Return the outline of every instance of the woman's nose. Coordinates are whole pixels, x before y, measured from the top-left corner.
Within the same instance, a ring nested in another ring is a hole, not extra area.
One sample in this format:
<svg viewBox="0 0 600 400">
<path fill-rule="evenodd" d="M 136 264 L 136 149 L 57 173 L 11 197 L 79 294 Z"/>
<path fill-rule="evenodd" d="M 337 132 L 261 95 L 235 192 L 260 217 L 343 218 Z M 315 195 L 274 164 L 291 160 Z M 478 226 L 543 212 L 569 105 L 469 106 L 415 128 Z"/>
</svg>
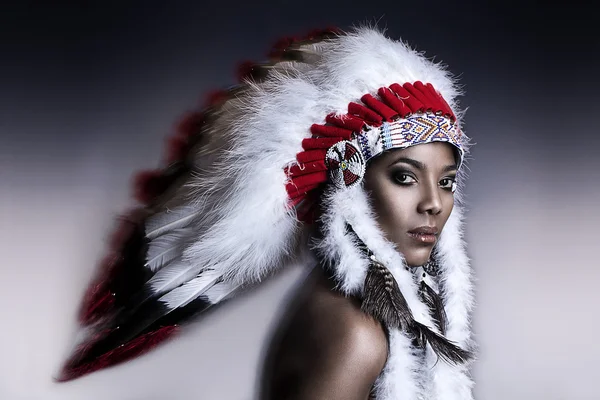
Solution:
<svg viewBox="0 0 600 400">
<path fill-rule="evenodd" d="M 428 213 L 434 215 L 439 214 L 442 210 L 442 201 L 440 196 L 439 189 L 437 183 L 435 184 L 430 184 L 422 185 L 421 195 L 421 199 L 418 205 L 418 213 Z"/>
</svg>

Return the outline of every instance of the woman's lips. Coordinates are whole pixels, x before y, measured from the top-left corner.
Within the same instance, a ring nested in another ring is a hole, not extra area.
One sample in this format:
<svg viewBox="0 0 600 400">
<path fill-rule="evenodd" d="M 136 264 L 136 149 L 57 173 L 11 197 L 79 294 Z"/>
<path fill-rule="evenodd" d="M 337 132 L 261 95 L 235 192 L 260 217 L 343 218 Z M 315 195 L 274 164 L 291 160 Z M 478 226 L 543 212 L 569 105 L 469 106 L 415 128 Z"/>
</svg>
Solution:
<svg viewBox="0 0 600 400">
<path fill-rule="evenodd" d="M 426 243 L 431 244 L 435 243 L 436 239 L 437 239 L 436 235 L 430 234 L 420 234 L 409 232 L 409 235 L 421 243 Z"/>
<path fill-rule="evenodd" d="M 425 227 L 421 227 L 411 230 L 407 234 L 420 243 L 431 244 L 435 243 L 437 239 L 437 228 L 433 227 L 423 226 Z"/>
</svg>

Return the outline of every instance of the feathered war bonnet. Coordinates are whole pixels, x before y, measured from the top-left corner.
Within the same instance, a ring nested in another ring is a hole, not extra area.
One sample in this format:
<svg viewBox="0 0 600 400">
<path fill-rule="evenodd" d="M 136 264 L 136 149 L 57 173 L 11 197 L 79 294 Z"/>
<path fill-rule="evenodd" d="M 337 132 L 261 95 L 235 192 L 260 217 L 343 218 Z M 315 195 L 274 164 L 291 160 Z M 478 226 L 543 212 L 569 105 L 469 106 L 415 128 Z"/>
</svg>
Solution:
<svg viewBox="0 0 600 400">
<path fill-rule="evenodd" d="M 440 140 L 455 145 L 462 163 L 469 143 L 461 130 L 456 99 L 460 92 L 449 73 L 403 43 L 389 39 L 377 29 L 365 27 L 346 32 L 330 31 L 309 34 L 308 38 L 283 40 L 275 47 L 267 64 L 243 64 L 245 73 L 240 85 L 213 96 L 206 111 L 191 114 L 171 141 L 171 152 L 165 168 L 137 176 L 138 199 L 145 203 L 122 219 L 101 272 L 89 289 L 81 311 L 82 335 L 60 378 L 68 380 L 140 355 L 177 331 L 182 322 L 271 275 L 290 259 L 312 251 L 330 268 L 341 292 L 363 298 L 363 310 L 378 318 L 387 328 L 390 346 L 387 364 L 376 384 L 377 399 L 471 399 L 472 382 L 467 373 L 471 347 L 469 315 L 472 305 L 471 273 L 462 237 L 461 178 L 455 194 L 457 202 L 437 244 L 427 279 L 418 279 L 406 266 L 402 255 L 386 240 L 377 225 L 361 182 L 368 160 L 387 150 Z M 317 221 L 321 232 L 311 239 Z"/>
</svg>

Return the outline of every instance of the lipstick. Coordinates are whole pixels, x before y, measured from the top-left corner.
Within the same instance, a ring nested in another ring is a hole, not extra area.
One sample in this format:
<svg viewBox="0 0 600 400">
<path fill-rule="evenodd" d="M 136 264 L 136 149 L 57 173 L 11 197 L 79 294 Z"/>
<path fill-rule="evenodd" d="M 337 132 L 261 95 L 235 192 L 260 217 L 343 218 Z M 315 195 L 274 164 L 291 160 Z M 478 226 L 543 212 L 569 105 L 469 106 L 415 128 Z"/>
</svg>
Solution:
<svg viewBox="0 0 600 400">
<path fill-rule="evenodd" d="M 408 233 L 409 236 L 421 243 L 428 244 L 433 244 L 437 240 L 437 236 L 438 232 L 436 227 L 425 226 L 421 226 L 410 231 Z"/>
</svg>

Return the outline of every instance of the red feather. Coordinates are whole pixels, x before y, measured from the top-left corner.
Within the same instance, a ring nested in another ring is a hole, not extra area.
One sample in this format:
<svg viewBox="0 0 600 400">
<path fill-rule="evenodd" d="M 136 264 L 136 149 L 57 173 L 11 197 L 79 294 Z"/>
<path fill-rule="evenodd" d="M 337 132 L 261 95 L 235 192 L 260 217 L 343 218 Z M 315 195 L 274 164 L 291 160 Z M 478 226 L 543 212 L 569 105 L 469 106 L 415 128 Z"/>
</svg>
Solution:
<svg viewBox="0 0 600 400">
<path fill-rule="evenodd" d="M 100 264 L 99 275 L 87 289 L 79 314 L 79 320 L 84 325 L 88 325 L 98 320 L 100 316 L 105 314 L 111 308 L 114 303 L 114 299 L 109 288 L 109 284 L 119 261 L 120 257 L 116 253 L 111 253 L 106 256 Z"/>
<path fill-rule="evenodd" d="M 294 37 L 282 37 L 276 41 L 269 52 L 268 57 L 276 59 L 280 58 L 288 48 L 298 41 L 298 38 Z"/>
<path fill-rule="evenodd" d="M 197 111 L 193 111 L 185 114 L 177 125 L 176 130 L 176 136 L 180 136 L 186 138 L 188 138 L 200 133 L 202 126 L 205 122 L 205 117 L 204 113 Z"/>
<path fill-rule="evenodd" d="M 62 382 L 72 380 L 95 371 L 119 364 L 139 356 L 149 351 L 176 333 L 180 328 L 176 325 L 166 326 L 140 336 L 121 346 L 114 349 L 91 361 L 80 364 L 76 361 L 82 359 L 87 351 L 97 340 L 97 338 L 85 344 L 76 351 L 74 356 L 64 367 L 57 381 Z"/>
<path fill-rule="evenodd" d="M 137 173 L 134 177 L 134 196 L 140 203 L 147 204 L 163 193 L 167 186 L 161 170 L 147 170 Z"/>
<path fill-rule="evenodd" d="M 228 95 L 227 91 L 225 90 L 215 90 L 210 92 L 209 92 L 206 97 L 205 106 L 208 107 L 217 107 L 221 105 L 227 99 Z"/>
<path fill-rule="evenodd" d="M 342 33 L 342 29 L 333 26 L 323 29 L 315 29 L 309 32 L 304 38 L 304 40 L 311 41 L 316 41 L 321 39 L 326 36 L 338 34 Z"/>
<path fill-rule="evenodd" d="M 186 156 L 189 149 L 189 141 L 186 137 L 180 136 L 170 136 L 167 140 L 165 159 L 167 164 L 169 164 L 180 161 L 184 160 Z"/>
<path fill-rule="evenodd" d="M 241 63 L 240 63 L 237 69 L 237 76 L 238 82 L 242 82 L 246 79 L 252 78 L 254 70 L 253 72 L 253 70 L 256 64 L 257 63 L 255 63 L 251 61 L 245 61 Z"/>
</svg>

